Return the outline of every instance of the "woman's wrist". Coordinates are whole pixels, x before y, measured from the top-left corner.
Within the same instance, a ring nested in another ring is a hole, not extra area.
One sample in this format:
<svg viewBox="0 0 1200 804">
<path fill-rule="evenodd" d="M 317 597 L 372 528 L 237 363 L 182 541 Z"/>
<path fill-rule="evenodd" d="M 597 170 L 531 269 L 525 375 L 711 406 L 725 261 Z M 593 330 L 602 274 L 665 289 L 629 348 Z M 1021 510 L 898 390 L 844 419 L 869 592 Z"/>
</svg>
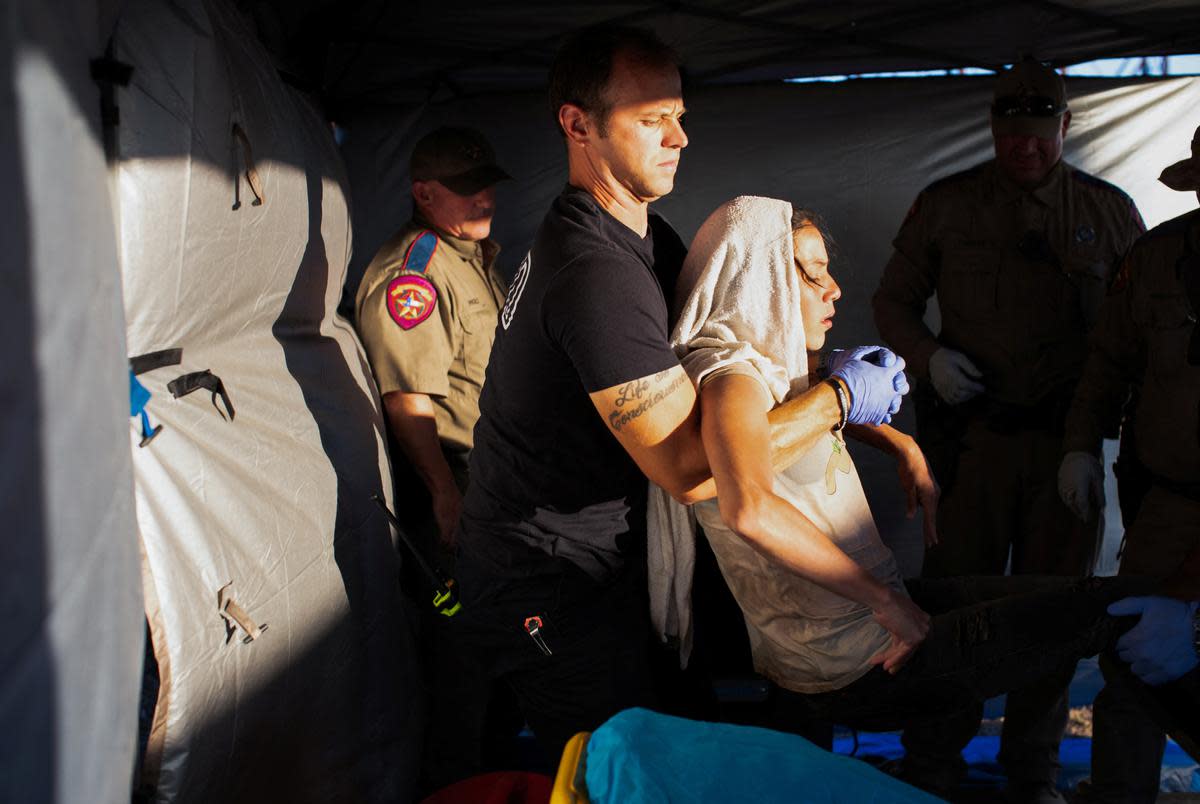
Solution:
<svg viewBox="0 0 1200 804">
<path fill-rule="evenodd" d="M 850 398 L 848 389 L 843 381 L 836 377 L 832 377 L 824 380 L 834 391 L 838 408 L 838 420 L 832 429 L 835 433 L 842 430 L 847 426 L 850 409 Z"/>
<path fill-rule="evenodd" d="M 872 611 L 877 613 L 892 607 L 894 603 L 895 591 L 890 587 L 876 579 L 872 576 L 873 585 L 874 587 L 871 591 L 871 600 L 868 604 Z"/>
</svg>

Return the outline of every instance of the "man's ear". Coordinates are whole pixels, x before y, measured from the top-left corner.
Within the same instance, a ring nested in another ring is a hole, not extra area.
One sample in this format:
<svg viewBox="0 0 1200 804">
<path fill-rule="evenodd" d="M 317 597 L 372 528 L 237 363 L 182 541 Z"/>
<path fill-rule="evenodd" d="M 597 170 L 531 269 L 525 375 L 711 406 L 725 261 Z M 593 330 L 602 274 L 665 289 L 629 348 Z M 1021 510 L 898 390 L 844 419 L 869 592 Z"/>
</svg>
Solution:
<svg viewBox="0 0 1200 804">
<path fill-rule="evenodd" d="M 585 145 L 591 138 L 591 122 L 588 114 L 579 106 L 572 104 L 563 104 L 560 108 L 558 114 L 558 121 L 561 129 L 568 140 L 574 144 Z"/>
<path fill-rule="evenodd" d="M 415 204 L 421 207 L 426 207 L 432 202 L 433 192 L 431 186 L 432 182 L 426 181 L 412 181 L 412 194 Z"/>
<path fill-rule="evenodd" d="M 1068 110 L 1063 113 L 1062 130 L 1061 132 L 1064 138 L 1068 130 L 1072 115 L 1070 111 Z"/>
</svg>

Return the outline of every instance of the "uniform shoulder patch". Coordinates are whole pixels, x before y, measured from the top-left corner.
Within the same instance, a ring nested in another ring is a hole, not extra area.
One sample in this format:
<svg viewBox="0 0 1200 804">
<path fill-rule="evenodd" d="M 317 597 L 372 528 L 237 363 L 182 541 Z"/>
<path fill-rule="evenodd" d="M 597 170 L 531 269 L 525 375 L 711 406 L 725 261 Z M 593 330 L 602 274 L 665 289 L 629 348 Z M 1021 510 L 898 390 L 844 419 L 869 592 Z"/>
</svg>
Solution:
<svg viewBox="0 0 1200 804">
<path fill-rule="evenodd" d="M 1074 167 L 1071 171 L 1071 175 L 1073 179 L 1083 184 L 1087 185 L 1113 193 L 1124 199 L 1130 198 L 1125 192 L 1115 185 L 1105 180 Z"/>
<path fill-rule="evenodd" d="M 1136 214 L 1136 207 L 1131 197 L 1119 187 L 1105 180 L 1076 168 L 1071 169 L 1071 175 L 1074 180 L 1086 186 L 1110 193 L 1130 206 Z"/>
<path fill-rule="evenodd" d="M 404 273 L 389 281 L 385 296 L 385 302 L 390 317 L 405 331 L 410 330 L 428 319 L 436 307 L 438 296 L 435 286 L 422 274 Z"/>
<path fill-rule="evenodd" d="M 440 242 L 436 232 L 427 229 L 420 232 L 409 245 L 405 253 L 405 257 L 401 266 L 401 271 L 419 274 L 424 274 L 436 251 Z"/>
</svg>

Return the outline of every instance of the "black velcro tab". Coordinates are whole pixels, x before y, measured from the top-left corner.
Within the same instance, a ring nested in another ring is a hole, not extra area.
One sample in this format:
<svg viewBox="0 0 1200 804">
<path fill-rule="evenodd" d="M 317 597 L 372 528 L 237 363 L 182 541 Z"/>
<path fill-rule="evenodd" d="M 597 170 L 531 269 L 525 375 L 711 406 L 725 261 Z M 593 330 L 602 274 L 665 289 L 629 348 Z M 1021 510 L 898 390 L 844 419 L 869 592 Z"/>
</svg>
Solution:
<svg viewBox="0 0 1200 804">
<path fill-rule="evenodd" d="M 149 353 L 129 358 L 130 368 L 134 376 L 159 368 L 180 364 L 182 360 L 182 348 L 174 348 Z"/>
<path fill-rule="evenodd" d="M 213 407 L 227 420 L 232 421 L 235 413 L 228 394 L 220 377 L 212 374 L 211 370 L 206 369 L 202 371 L 185 374 L 168 383 L 167 388 L 175 398 L 180 398 L 202 388 L 211 392 Z M 224 404 L 225 411 L 216 403 L 219 396 Z"/>
<path fill-rule="evenodd" d="M 103 57 L 92 59 L 89 64 L 91 78 L 98 83 L 109 84 L 123 87 L 128 86 L 134 69 L 132 65 L 119 61 L 112 57 L 111 52 Z"/>
</svg>

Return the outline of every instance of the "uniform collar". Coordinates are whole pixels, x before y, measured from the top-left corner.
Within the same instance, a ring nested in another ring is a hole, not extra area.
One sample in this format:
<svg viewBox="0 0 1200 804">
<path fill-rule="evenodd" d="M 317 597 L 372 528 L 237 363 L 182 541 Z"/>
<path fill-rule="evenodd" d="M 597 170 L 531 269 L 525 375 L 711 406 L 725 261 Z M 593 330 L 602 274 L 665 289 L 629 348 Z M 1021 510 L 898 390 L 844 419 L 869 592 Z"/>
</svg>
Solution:
<svg viewBox="0 0 1200 804">
<path fill-rule="evenodd" d="M 499 251 L 499 246 L 490 238 L 480 241 L 473 241 L 455 237 L 448 234 L 425 219 L 418 213 L 414 213 L 411 225 L 418 229 L 429 229 L 435 232 L 441 241 L 445 243 L 457 254 L 463 258 L 472 261 L 479 262 L 486 267 L 490 267 Z"/>
<path fill-rule="evenodd" d="M 1069 167 L 1060 159 L 1051 169 L 1044 181 L 1033 190 L 1025 190 L 1009 180 L 1002 172 L 993 160 L 993 168 L 997 197 L 1003 203 L 1014 202 L 1025 196 L 1031 196 L 1043 205 L 1054 208 L 1060 206 L 1062 184 L 1066 180 Z"/>
</svg>

